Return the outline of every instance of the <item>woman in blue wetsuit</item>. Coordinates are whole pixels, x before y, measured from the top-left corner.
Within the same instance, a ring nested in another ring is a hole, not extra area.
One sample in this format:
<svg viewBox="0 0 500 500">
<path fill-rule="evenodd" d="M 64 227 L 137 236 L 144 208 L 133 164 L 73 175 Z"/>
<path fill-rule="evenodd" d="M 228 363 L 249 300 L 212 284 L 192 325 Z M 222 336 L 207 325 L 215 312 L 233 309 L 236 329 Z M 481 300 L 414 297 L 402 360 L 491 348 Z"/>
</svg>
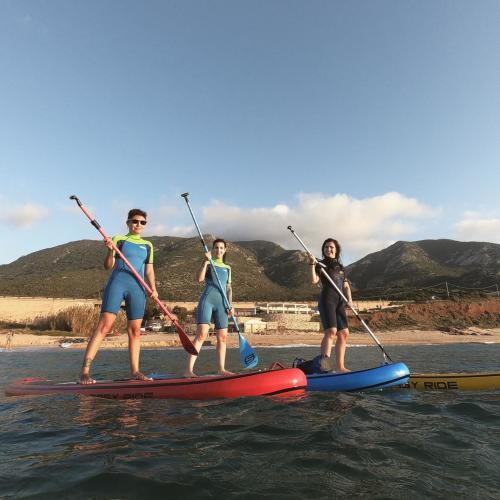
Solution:
<svg viewBox="0 0 500 500">
<path fill-rule="evenodd" d="M 90 367 L 103 339 L 111 331 L 122 302 L 125 301 L 128 322 L 127 327 L 129 342 L 129 350 L 131 378 L 139 380 L 151 380 L 140 372 L 139 367 L 140 341 L 140 329 L 144 313 L 146 301 L 145 290 L 129 270 L 124 261 L 113 250 L 112 242 L 116 245 L 133 267 L 145 280 L 153 291 L 152 296 L 157 297 L 153 264 L 153 245 L 140 237 L 145 227 L 147 213 L 139 209 L 133 209 L 128 212 L 127 226 L 129 230 L 127 236 L 116 236 L 104 242 L 108 250 L 104 263 L 106 269 L 113 269 L 104 292 L 99 322 L 87 346 L 80 376 L 80 384 L 90 384 L 96 382 L 90 376 Z"/>
<path fill-rule="evenodd" d="M 228 322 L 228 317 L 234 314 L 233 310 L 226 309 L 218 281 L 212 274 L 213 273 L 210 263 L 212 252 L 205 253 L 205 259 L 197 273 L 197 279 L 199 283 L 205 282 L 205 287 L 197 307 L 197 334 L 193 343 L 195 348 L 199 351 L 208 334 L 210 324 L 214 322 L 217 338 L 217 369 L 219 374 L 230 375 L 233 373 L 225 369 L 226 345 Z M 230 304 L 232 303 L 231 273 L 231 267 L 224 262 L 227 248 L 225 240 L 217 238 L 213 243 L 212 251 L 214 255 L 213 262 L 218 277 Z M 189 354 L 185 377 L 195 377 L 194 367 L 197 357 Z"/>
<path fill-rule="evenodd" d="M 334 340 L 336 336 L 335 350 L 336 358 L 336 371 L 341 372 L 350 371 L 345 367 L 344 362 L 347 340 L 349 334 L 346 310 L 346 302 L 323 274 L 320 265 L 313 255 L 309 255 L 310 273 L 311 284 L 317 284 L 321 279 L 321 291 L 318 303 L 319 312 L 324 331 L 324 335 L 321 345 L 321 358 L 330 358 Z M 343 267 L 340 260 L 341 248 L 337 240 L 329 238 L 324 241 L 322 248 L 323 259 L 319 261 L 327 267 L 323 268 L 329 276 L 343 293 L 351 306 L 352 302 L 351 288 L 345 276 Z"/>
</svg>

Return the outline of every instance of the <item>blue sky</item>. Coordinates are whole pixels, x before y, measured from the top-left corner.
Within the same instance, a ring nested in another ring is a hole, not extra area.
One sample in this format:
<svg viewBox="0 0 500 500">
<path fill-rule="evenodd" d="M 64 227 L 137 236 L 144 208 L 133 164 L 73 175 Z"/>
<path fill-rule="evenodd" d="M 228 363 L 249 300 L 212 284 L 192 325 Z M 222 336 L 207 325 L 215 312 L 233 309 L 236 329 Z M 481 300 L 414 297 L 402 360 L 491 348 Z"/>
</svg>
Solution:
<svg viewBox="0 0 500 500">
<path fill-rule="evenodd" d="M 180 194 L 188 190 L 202 230 L 231 239 L 269 239 L 291 249 L 298 245 L 285 228 L 290 223 L 315 252 L 326 236 L 340 238 L 347 263 L 399 240 L 446 238 L 500 242 L 499 164 L 500 114 L 500 3 L 496 1 L 426 0 L 320 1 L 226 0 L 133 1 L 0 0 L 0 172 L 2 176 L 0 218 L 4 226 L 4 243 L 0 249 L 0 265 L 31 252 L 78 239 L 97 239 L 98 235 L 67 196 L 77 194 L 111 235 L 123 232 L 126 210 L 137 206 L 149 211 L 148 234 L 190 236 L 195 231 Z"/>
</svg>

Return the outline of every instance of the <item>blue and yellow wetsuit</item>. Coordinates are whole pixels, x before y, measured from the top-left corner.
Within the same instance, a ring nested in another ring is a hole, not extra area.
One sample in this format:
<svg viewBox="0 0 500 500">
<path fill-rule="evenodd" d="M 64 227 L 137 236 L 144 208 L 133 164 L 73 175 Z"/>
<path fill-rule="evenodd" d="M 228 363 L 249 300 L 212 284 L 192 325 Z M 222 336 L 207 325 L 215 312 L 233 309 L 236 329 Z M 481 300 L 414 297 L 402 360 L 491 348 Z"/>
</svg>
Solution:
<svg viewBox="0 0 500 500">
<path fill-rule="evenodd" d="M 101 312 L 118 313 L 122 300 L 125 300 L 126 306 L 127 320 L 142 319 L 144 314 L 146 299 L 144 288 L 137 280 L 128 268 L 124 261 L 116 254 L 114 268 L 103 294 Z M 142 278 L 144 278 L 145 264 L 153 264 L 153 246 L 150 242 L 143 239 L 138 235 L 130 233 L 125 236 L 116 236 L 111 239 Z"/>
<path fill-rule="evenodd" d="M 205 276 L 205 287 L 197 307 L 197 324 L 207 324 L 214 323 L 216 329 L 224 329 L 228 327 L 228 317 L 223 298 L 216 278 L 212 274 L 212 267 L 208 266 Z M 213 259 L 213 263 L 222 286 L 222 288 L 226 293 L 227 285 L 231 283 L 231 267 L 223 262 L 221 259 Z"/>
</svg>

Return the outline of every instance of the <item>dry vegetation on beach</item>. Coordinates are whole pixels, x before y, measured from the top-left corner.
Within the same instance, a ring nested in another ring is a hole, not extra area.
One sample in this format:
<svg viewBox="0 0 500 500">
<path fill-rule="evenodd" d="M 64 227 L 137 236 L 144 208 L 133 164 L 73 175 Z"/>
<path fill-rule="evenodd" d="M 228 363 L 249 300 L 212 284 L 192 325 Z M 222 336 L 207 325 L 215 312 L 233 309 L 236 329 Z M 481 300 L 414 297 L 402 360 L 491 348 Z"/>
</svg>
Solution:
<svg viewBox="0 0 500 500">
<path fill-rule="evenodd" d="M 500 299 L 434 301 L 394 305 L 378 302 L 369 304 L 372 308 L 368 309 L 366 304 L 355 304 L 364 319 L 382 343 L 393 344 L 446 343 L 471 342 L 500 342 Z M 56 346 L 67 337 L 79 337 L 82 342 L 76 343 L 71 347 L 84 347 L 86 338 L 91 334 L 97 322 L 99 309 L 93 301 L 81 301 L 65 299 L 15 298 L 0 298 L 0 347 L 4 347 L 7 332 L 15 332 L 13 346 Z M 322 334 L 320 329 L 301 328 L 300 325 L 318 319 L 305 315 L 276 314 L 263 317 L 275 326 L 260 333 L 244 333 L 251 345 L 262 346 L 301 344 L 320 345 Z M 142 340 L 145 347 L 179 346 L 178 336 L 174 333 L 153 334 L 149 331 Z M 111 347 L 127 347 L 127 337 L 125 332 L 126 319 L 121 313 L 115 327 L 121 335 L 109 336 L 104 345 Z M 353 344 L 370 344 L 372 340 L 352 314 L 350 320 L 351 334 L 349 342 Z M 192 312 L 196 303 L 166 304 L 171 310 L 176 304 Z M 256 303 L 235 303 L 235 307 L 248 310 L 254 308 Z M 229 345 L 236 345 L 238 336 L 230 335 Z"/>
</svg>

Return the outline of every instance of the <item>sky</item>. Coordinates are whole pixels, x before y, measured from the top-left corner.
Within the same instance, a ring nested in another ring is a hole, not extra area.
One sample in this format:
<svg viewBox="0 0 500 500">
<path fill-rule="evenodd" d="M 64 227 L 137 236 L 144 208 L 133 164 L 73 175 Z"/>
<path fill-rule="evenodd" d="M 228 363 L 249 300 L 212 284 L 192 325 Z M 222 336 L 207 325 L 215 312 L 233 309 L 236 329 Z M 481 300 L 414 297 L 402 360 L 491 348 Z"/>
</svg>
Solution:
<svg viewBox="0 0 500 500">
<path fill-rule="evenodd" d="M 246 0 L 0 0 L 0 220 L 4 229 L 0 264 L 7 264 L 26 254 L 72 241 L 100 237 L 69 196 L 76 194 L 110 235 L 124 233 L 127 210 L 138 207 L 149 212 L 146 235 L 194 236 L 196 231 L 181 194 L 187 192 L 202 231 L 231 240 L 269 239 L 289 249 L 300 246 L 286 228 L 290 224 L 315 255 L 326 237 L 336 237 L 342 245 L 346 264 L 400 240 L 411 241 L 439 238 L 500 243 L 500 29 L 500 3 L 496 0 Z"/>
</svg>

